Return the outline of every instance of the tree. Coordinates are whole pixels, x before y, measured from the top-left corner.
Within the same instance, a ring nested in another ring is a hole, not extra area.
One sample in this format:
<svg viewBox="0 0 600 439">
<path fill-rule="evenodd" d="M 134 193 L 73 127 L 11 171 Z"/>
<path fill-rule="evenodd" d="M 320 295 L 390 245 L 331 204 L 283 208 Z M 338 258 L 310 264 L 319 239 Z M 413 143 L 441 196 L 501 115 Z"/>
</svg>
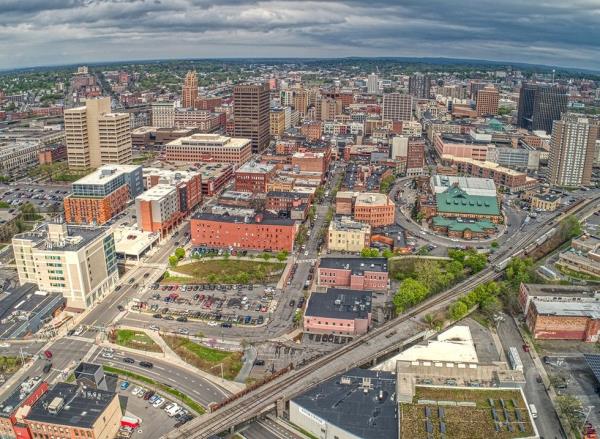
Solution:
<svg viewBox="0 0 600 439">
<path fill-rule="evenodd" d="M 401 283 L 399 288 L 393 299 L 393 302 L 396 308 L 396 312 L 399 313 L 403 312 L 408 308 L 424 300 L 429 293 L 428 288 L 418 280 L 407 278 Z"/>
<path fill-rule="evenodd" d="M 361 256 L 366 258 L 370 257 L 370 250 L 372 250 L 368 247 L 364 247 L 361 251 Z"/>
<path fill-rule="evenodd" d="M 556 397 L 555 401 L 559 409 L 562 414 L 568 421 L 572 429 L 578 431 L 583 427 L 583 422 L 584 418 L 583 409 L 581 401 L 577 398 L 571 395 L 561 395 Z"/>
<path fill-rule="evenodd" d="M 468 253 L 463 262 L 465 267 L 469 268 L 472 274 L 474 274 L 484 269 L 487 263 L 487 258 L 485 254 L 481 254 L 476 252 Z"/>
<path fill-rule="evenodd" d="M 467 313 L 468 312 L 468 308 L 466 304 L 461 300 L 456 302 L 451 305 L 450 310 L 450 317 L 454 320 L 459 320 L 463 318 Z"/>
<path fill-rule="evenodd" d="M 389 258 L 393 257 L 394 254 L 393 253 L 391 250 L 386 248 L 387 249 L 384 249 L 382 253 L 382 257 L 389 259 Z"/>
<path fill-rule="evenodd" d="M 581 224 L 577 218 L 573 215 L 569 215 L 563 219 L 560 223 L 558 232 L 561 237 L 564 241 L 578 236 L 583 233 L 582 229 Z"/>
<path fill-rule="evenodd" d="M 395 177 L 394 175 L 390 175 L 385 177 L 381 180 L 380 187 L 380 192 L 385 194 L 389 193 L 395 181 Z"/>
<path fill-rule="evenodd" d="M 436 331 L 441 329 L 443 322 L 433 314 L 430 314 L 430 313 L 425 315 L 423 319 L 426 324 L 427 324 L 429 328 Z"/>
<path fill-rule="evenodd" d="M 249 282 L 249 274 L 245 272 L 241 272 L 236 275 L 237 281 L 237 283 L 242 284 L 248 284 Z"/>
<path fill-rule="evenodd" d="M 185 249 L 181 247 L 179 247 L 175 249 L 174 254 L 178 259 L 179 260 L 183 259 L 185 256 Z"/>
<path fill-rule="evenodd" d="M 179 257 L 178 259 L 177 256 L 173 255 L 170 255 L 168 261 L 170 266 L 172 267 L 176 267 L 179 261 Z"/>
<path fill-rule="evenodd" d="M 494 241 L 490 244 L 491 248 L 496 249 L 499 247 L 499 243 L 496 241 Z"/>
<path fill-rule="evenodd" d="M 269 261 L 272 257 L 272 254 L 267 252 L 265 252 L 260 255 L 261 259 L 262 257 L 265 261 Z"/>
<path fill-rule="evenodd" d="M 530 258 L 514 258 L 509 261 L 506 267 L 506 277 L 508 280 L 510 285 L 514 290 L 518 289 L 521 283 L 528 283 L 532 280 L 531 269 L 533 265 L 533 260 Z"/>
<path fill-rule="evenodd" d="M 288 255 L 288 252 L 284 250 L 277 253 L 276 257 L 278 261 L 283 262 L 287 259 Z"/>
</svg>

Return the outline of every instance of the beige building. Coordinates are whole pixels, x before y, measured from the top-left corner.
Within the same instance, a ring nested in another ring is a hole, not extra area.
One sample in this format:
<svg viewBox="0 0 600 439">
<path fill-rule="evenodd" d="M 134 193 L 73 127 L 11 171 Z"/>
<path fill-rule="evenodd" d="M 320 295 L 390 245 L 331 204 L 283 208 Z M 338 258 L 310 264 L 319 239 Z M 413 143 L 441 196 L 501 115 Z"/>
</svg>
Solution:
<svg viewBox="0 0 600 439">
<path fill-rule="evenodd" d="M 68 162 L 70 169 L 84 170 L 98 167 L 104 164 L 130 164 L 132 159 L 132 147 L 130 127 L 130 116 L 126 113 L 111 113 L 110 98 L 103 97 L 101 98 L 87 100 L 84 106 L 65 110 L 64 115 Z"/>
<path fill-rule="evenodd" d="M 408 121 L 412 120 L 412 115 L 413 97 L 409 95 L 397 93 L 388 93 L 383 96 L 382 118 L 385 120 L 398 121 Z"/>
<path fill-rule="evenodd" d="M 32 231 L 18 234 L 13 237 L 12 242 L 20 284 L 35 283 L 41 291 L 61 293 L 66 300 L 68 307 L 82 311 L 93 306 L 113 290 L 119 280 L 113 235 L 109 228 L 103 227 L 74 226 L 63 223 L 44 223 Z"/>
<path fill-rule="evenodd" d="M 173 102 L 154 102 L 151 106 L 151 117 L 153 126 L 159 128 L 173 128 L 175 124 L 175 107 Z"/>
<path fill-rule="evenodd" d="M 371 225 L 355 221 L 347 217 L 340 218 L 342 219 L 331 221 L 328 232 L 328 249 L 334 251 L 360 252 L 364 247 L 368 247 L 370 243 Z"/>
<path fill-rule="evenodd" d="M 194 163 L 197 162 L 217 162 L 232 163 L 237 166 L 241 165 L 250 159 L 252 155 L 252 144 L 250 139 L 244 138 L 233 138 L 217 134 L 194 134 L 191 136 L 179 138 L 168 143 L 165 148 L 166 158 L 169 161 Z"/>
<path fill-rule="evenodd" d="M 560 205 L 560 198 L 558 195 L 550 194 L 537 194 L 532 196 L 531 201 L 531 205 L 532 209 L 539 209 L 545 211 L 553 211 L 557 209 Z"/>
<path fill-rule="evenodd" d="M 600 118 L 593 117 L 582 114 L 570 113 L 563 115 L 560 121 L 554 121 L 553 125 L 548 166 L 550 170 L 549 179 L 552 185 L 567 187 L 587 186 L 591 184 L 592 170 L 596 149 L 596 142 L 600 134 Z"/>
<path fill-rule="evenodd" d="M 270 134 L 272 137 L 279 138 L 284 134 L 286 127 L 286 111 L 282 108 L 278 108 L 270 110 Z"/>
</svg>

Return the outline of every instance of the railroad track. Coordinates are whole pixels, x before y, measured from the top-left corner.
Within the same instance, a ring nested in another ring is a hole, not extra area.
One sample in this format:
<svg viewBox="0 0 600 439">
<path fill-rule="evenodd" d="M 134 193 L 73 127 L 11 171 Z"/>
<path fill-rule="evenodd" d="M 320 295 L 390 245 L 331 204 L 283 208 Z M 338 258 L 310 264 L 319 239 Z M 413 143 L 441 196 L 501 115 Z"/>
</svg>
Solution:
<svg viewBox="0 0 600 439">
<path fill-rule="evenodd" d="M 388 339 L 386 335 L 395 335 L 398 326 L 423 313 L 457 298 L 481 284 L 498 279 L 502 275 L 501 271 L 495 271 L 493 267 L 488 267 L 470 278 L 412 308 L 409 312 L 374 329 L 367 334 L 331 353 L 317 359 L 305 366 L 285 374 L 209 414 L 199 417 L 165 436 L 169 439 L 196 438 L 205 438 L 213 434 L 217 434 L 235 425 L 251 419 L 262 412 L 269 410 L 281 398 L 289 399 L 309 387 L 332 377 L 343 371 L 355 366 L 359 362 L 364 363 L 383 350 L 399 344 L 397 340 Z M 510 252 L 510 257 L 518 257 L 524 250 L 524 245 L 542 232 L 546 234 L 548 227 L 554 226 L 567 215 L 578 213 L 600 197 L 600 195 L 572 206 L 556 218 L 547 220 L 536 229 L 523 235 L 512 246 L 513 248 L 495 255 L 491 261 L 501 260 Z M 368 346 L 373 341 L 381 338 L 373 353 L 356 362 L 349 362 L 311 379 L 311 375 L 325 369 L 358 348 Z M 307 380 L 302 388 L 296 389 L 291 387 L 303 381 Z"/>
</svg>

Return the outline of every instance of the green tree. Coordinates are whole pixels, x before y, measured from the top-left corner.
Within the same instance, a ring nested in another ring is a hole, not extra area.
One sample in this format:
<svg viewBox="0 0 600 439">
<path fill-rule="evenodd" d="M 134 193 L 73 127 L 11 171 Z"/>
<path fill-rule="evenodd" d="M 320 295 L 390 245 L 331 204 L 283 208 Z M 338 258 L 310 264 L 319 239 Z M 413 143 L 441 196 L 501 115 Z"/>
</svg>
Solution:
<svg viewBox="0 0 600 439">
<path fill-rule="evenodd" d="M 499 247 L 499 243 L 496 241 L 492 241 L 491 245 L 490 243 L 491 248 L 496 249 Z"/>
<path fill-rule="evenodd" d="M 185 256 L 185 249 L 181 247 L 179 247 L 175 249 L 174 254 L 178 259 L 179 260 L 183 259 Z"/>
<path fill-rule="evenodd" d="M 396 312 L 399 313 L 403 312 L 410 307 L 423 301 L 429 293 L 428 288 L 419 281 L 411 278 L 407 278 L 401 283 L 399 288 L 393 299 L 393 302 L 396 308 Z"/>
<path fill-rule="evenodd" d="M 458 301 L 454 303 L 453 303 L 450 308 L 450 317 L 454 320 L 459 320 L 464 317 L 467 313 L 468 312 L 468 308 L 466 304 L 462 301 Z"/>
<path fill-rule="evenodd" d="M 177 256 L 173 255 L 171 255 L 168 260 L 171 267 L 176 267 L 179 261 L 179 257 L 178 259 Z"/>
<path fill-rule="evenodd" d="M 561 413 L 567 420 L 574 431 L 580 431 L 583 426 L 584 415 L 583 412 L 583 407 L 581 401 L 577 398 L 571 395 L 561 395 L 556 397 L 555 401 Z"/>
<path fill-rule="evenodd" d="M 391 250 L 386 248 L 387 249 L 384 249 L 381 256 L 388 259 L 394 256 L 393 252 Z"/>
<path fill-rule="evenodd" d="M 560 223 L 558 232 L 561 237 L 564 240 L 562 241 L 576 237 L 582 234 L 583 232 L 580 221 L 573 215 L 569 215 L 563 219 Z"/>
<path fill-rule="evenodd" d="M 371 248 L 369 257 L 375 258 L 380 256 L 379 250 L 375 248 Z"/>
<path fill-rule="evenodd" d="M 487 257 L 485 254 L 481 254 L 476 252 L 471 252 L 473 253 L 468 253 L 463 262 L 464 266 L 470 269 L 471 273 L 474 274 L 484 269 L 487 263 Z"/>
<path fill-rule="evenodd" d="M 371 253 L 371 249 L 368 247 L 364 247 L 361 251 L 361 256 L 365 258 L 366 258 L 370 257 Z"/>
<path fill-rule="evenodd" d="M 385 177 L 381 180 L 380 187 L 380 192 L 383 193 L 388 194 L 391 189 L 395 181 L 395 177 L 394 175 L 390 175 Z"/>
<path fill-rule="evenodd" d="M 278 261 L 283 262 L 287 259 L 288 255 L 288 252 L 284 250 L 277 253 L 276 257 Z"/>
<path fill-rule="evenodd" d="M 260 257 L 266 261 L 268 261 L 272 258 L 272 254 L 267 252 L 265 252 L 261 254 Z"/>
<path fill-rule="evenodd" d="M 531 269 L 533 266 L 533 260 L 530 258 L 514 258 L 509 261 L 506 267 L 505 274 L 506 272 L 506 277 L 510 285 L 514 290 L 518 289 L 521 283 L 527 283 L 531 282 L 532 278 Z"/>
<path fill-rule="evenodd" d="M 237 283 L 242 284 L 248 284 L 250 278 L 248 273 L 244 272 L 239 272 L 236 277 L 237 279 Z"/>
</svg>

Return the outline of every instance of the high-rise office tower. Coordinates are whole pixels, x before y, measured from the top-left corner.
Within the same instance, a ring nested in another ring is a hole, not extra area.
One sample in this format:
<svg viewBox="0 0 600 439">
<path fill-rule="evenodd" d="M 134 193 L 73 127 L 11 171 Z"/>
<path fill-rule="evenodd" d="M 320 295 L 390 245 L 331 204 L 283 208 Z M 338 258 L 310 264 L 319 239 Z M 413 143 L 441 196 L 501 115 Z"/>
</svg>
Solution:
<svg viewBox="0 0 600 439">
<path fill-rule="evenodd" d="M 592 168 L 596 151 L 596 142 L 600 133 L 600 118 L 574 113 L 565 113 L 560 120 L 554 121 L 551 139 L 549 159 L 549 179 L 550 183 L 557 186 L 574 187 L 591 185 Z"/>
<path fill-rule="evenodd" d="M 384 94 L 383 99 L 383 107 L 382 116 L 384 120 L 401 121 L 408 121 L 412 120 L 412 96 L 398 93 L 390 93 L 388 94 Z"/>
<path fill-rule="evenodd" d="M 499 92 L 494 86 L 488 86 L 483 89 L 478 91 L 476 98 L 476 110 L 478 116 L 492 116 L 498 114 Z"/>
<path fill-rule="evenodd" d="M 269 144 L 270 128 L 270 102 L 269 89 L 267 84 L 254 84 L 250 85 L 239 85 L 234 87 L 233 95 L 234 105 L 234 137 L 249 138 L 252 142 L 252 149 L 253 153 L 258 153 L 265 149 Z"/>
<path fill-rule="evenodd" d="M 484 89 L 488 84 L 481 82 L 471 82 L 469 85 L 469 98 L 472 100 L 476 100 L 477 94 L 480 90 Z"/>
<path fill-rule="evenodd" d="M 552 131 L 552 125 L 553 121 L 561 119 L 561 114 L 567 110 L 568 101 L 568 97 L 565 92 L 561 87 L 551 85 L 523 84 L 521 88 L 519 102 L 517 121 L 519 127 L 531 130 L 543 130 L 549 133 Z"/>
<path fill-rule="evenodd" d="M 183 108 L 192 108 L 195 106 L 195 102 L 198 96 L 198 82 L 197 73 L 194 71 L 188 71 L 185 77 L 183 86 L 182 91 L 181 104 Z"/>
<path fill-rule="evenodd" d="M 421 74 L 414 74 L 409 79 L 409 94 L 414 97 L 418 99 L 429 99 L 430 95 L 431 83 L 431 77 Z"/>
<path fill-rule="evenodd" d="M 377 74 L 373 73 L 372 73 L 368 75 L 367 80 L 367 90 L 368 94 L 379 94 L 380 89 L 379 88 L 379 79 Z"/>
<path fill-rule="evenodd" d="M 64 110 L 64 116 L 68 163 L 70 169 L 85 170 L 92 168 L 97 168 L 105 164 L 130 164 L 132 160 L 132 146 L 130 126 L 130 117 L 128 113 L 111 113 L 110 97 L 85 100 L 85 106 Z"/>
<path fill-rule="evenodd" d="M 520 89 L 517 118 L 517 123 L 518 127 L 531 130 L 532 126 L 532 120 L 535 96 L 537 89 L 537 85 L 528 83 L 523 83 Z"/>
</svg>

